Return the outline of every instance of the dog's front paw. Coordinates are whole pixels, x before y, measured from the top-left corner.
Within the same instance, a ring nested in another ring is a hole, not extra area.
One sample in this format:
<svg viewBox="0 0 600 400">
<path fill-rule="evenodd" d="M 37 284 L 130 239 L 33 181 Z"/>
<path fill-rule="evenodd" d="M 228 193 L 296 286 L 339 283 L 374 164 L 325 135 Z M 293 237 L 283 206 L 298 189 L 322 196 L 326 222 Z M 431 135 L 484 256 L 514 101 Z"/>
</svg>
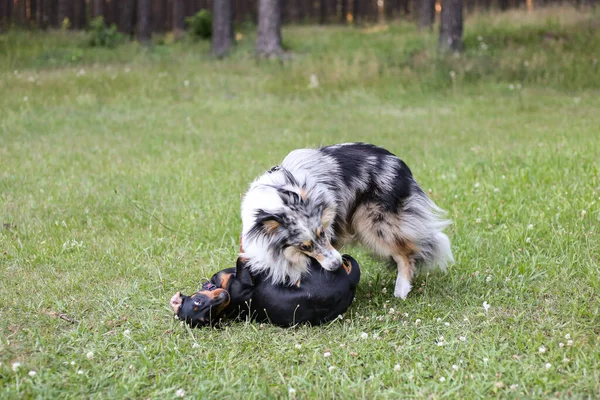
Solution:
<svg viewBox="0 0 600 400">
<path fill-rule="evenodd" d="M 400 298 L 404 300 L 406 300 L 407 297 L 412 287 L 411 283 L 403 279 L 398 279 L 395 286 L 394 295 L 396 298 Z"/>
</svg>

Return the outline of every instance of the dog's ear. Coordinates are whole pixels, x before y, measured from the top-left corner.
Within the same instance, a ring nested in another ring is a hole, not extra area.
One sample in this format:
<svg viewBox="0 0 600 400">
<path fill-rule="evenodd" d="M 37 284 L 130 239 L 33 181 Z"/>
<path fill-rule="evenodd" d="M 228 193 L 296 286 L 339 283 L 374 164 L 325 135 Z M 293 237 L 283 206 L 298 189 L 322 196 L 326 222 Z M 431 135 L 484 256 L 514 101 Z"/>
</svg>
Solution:
<svg viewBox="0 0 600 400">
<path fill-rule="evenodd" d="M 177 315 L 181 306 L 183 302 L 181 292 L 177 292 L 170 300 L 170 304 L 173 310 L 175 315 Z"/>
<path fill-rule="evenodd" d="M 241 257 L 238 257 L 236 265 L 236 280 L 240 282 L 243 286 L 254 286 L 254 279 L 247 264 L 247 260 Z"/>
<path fill-rule="evenodd" d="M 281 188 L 277 192 L 284 203 L 284 204 L 289 205 L 296 205 L 302 202 L 303 200 L 303 196 L 302 196 L 297 193 L 293 191 Z"/>
</svg>

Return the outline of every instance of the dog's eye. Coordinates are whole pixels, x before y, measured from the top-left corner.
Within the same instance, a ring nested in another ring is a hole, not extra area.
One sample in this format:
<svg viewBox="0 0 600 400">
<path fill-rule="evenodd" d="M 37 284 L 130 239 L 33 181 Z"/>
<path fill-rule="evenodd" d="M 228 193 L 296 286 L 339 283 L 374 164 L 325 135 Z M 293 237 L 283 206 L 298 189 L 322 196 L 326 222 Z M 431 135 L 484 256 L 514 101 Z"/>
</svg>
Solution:
<svg viewBox="0 0 600 400">
<path fill-rule="evenodd" d="M 299 245 L 299 249 L 306 252 L 311 252 L 313 249 L 313 244 L 311 243 L 309 244 L 303 243 Z"/>
<path fill-rule="evenodd" d="M 320 228 L 317 228 L 316 232 L 315 232 L 317 237 L 319 238 L 323 238 L 325 237 L 325 233 L 323 228 L 322 227 L 318 227 Z"/>
</svg>

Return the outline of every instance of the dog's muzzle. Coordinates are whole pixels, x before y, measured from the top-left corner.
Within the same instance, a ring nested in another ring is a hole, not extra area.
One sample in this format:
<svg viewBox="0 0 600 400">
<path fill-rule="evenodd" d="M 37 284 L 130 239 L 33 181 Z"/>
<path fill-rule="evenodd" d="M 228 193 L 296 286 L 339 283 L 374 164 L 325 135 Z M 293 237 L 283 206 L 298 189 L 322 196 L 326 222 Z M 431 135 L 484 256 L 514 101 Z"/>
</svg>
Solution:
<svg viewBox="0 0 600 400">
<path fill-rule="evenodd" d="M 317 249 L 315 253 L 317 253 L 314 258 L 318 261 L 322 268 L 328 271 L 335 271 L 341 267 L 343 262 L 341 254 L 334 248 L 329 244 L 328 246 L 324 246 Z"/>
</svg>

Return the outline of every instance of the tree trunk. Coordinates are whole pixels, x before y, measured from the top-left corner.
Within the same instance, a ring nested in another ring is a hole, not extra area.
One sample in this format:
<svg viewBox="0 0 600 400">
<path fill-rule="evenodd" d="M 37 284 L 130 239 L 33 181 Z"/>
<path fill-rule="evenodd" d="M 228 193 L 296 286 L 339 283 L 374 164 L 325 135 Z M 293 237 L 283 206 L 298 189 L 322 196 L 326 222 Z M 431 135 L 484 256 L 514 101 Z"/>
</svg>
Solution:
<svg viewBox="0 0 600 400">
<path fill-rule="evenodd" d="M 319 23 L 322 25 L 326 23 L 327 19 L 327 1 L 325 0 L 320 0 L 319 3 Z"/>
<path fill-rule="evenodd" d="M 435 21 L 435 0 L 420 0 L 418 22 L 418 26 L 420 30 L 429 29 L 431 30 L 433 25 Z"/>
<path fill-rule="evenodd" d="M 345 24 L 347 23 L 348 5 L 348 1 L 350 0 L 340 0 L 341 2 L 341 4 L 340 9 L 341 7 L 340 22 L 341 24 Z"/>
<path fill-rule="evenodd" d="M 359 0 L 353 0 L 352 9 L 352 18 L 353 24 L 357 25 L 359 21 L 360 11 L 360 4 Z"/>
<path fill-rule="evenodd" d="M 37 22 L 37 1 L 35 0 L 29 0 L 29 21 L 32 22 Z"/>
<path fill-rule="evenodd" d="M 258 25 L 256 48 L 257 54 L 261 56 L 280 56 L 283 52 L 281 45 L 281 7 L 280 0 L 259 0 Z"/>
<path fill-rule="evenodd" d="M 463 14 L 462 10 L 463 4 L 463 0 L 444 0 L 442 4 L 441 21 L 439 41 L 440 50 L 447 51 L 458 52 L 462 51 L 463 47 L 462 34 L 463 36 Z"/>
<path fill-rule="evenodd" d="M 390 21 L 394 19 L 396 11 L 394 8 L 395 4 L 390 0 L 386 1 L 384 1 L 384 10 L 385 20 Z"/>
<path fill-rule="evenodd" d="M 56 0 L 47 0 L 49 4 L 48 5 L 48 19 L 49 17 L 48 25 L 52 27 L 56 27 L 58 24 L 57 25 L 58 9 L 58 1 Z"/>
<path fill-rule="evenodd" d="M 0 0 L 0 28 L 3 28 L 3 26 L 6 22 L 6 26 L 8 26 L 8 22 L 10 19 L 12 12 L 12 0 Z"/>
<path fill-rule="evenodd" d="M 232 43 L 232 32 L 233 28 L 232 19 L 232 0 L 215 0 L 213 3 L 213 7 L 212 11 L 213 15 L 212 26 L 212 51 L 215 56 L 220 58 L 226 56 L 229 49 Z"/>
<path fill-rule="evenodd" d="M 60 29 L 63 25 L 65 19 L 71 19 L 72 1 L 70 0 L 58 0 L 57 11 L 57 24 Z"/>
<path fill-rule="evenodd" d="M 466 10 L 468 13 L 472 13 L 475 11 L 476 5 L 476 0 L 467 0 L 466 3 Z"/>
<path fill-rule="evenodd" d="M 46 28 L 46 22 L 44 19 L 44 17 L 48 1 L 46 0 L 37 0 L 36 4 L 37 8 L 35 15 L 37 28 L 44 29 Z"/>
<path fill-rule="evenodd" d="M 135 4 L 135 0 L 119 0 L 119 15 L 118 26 L 119 30 L 129 36 L 131 36 L 134 32 L 134 26 Z"/>
<path fill-rule="evenodd" d="M 152 5 L 152 16 L 151 20 L 152 24 L 152 32 L 164 32 L 165 28 L 165 19 L 167 11 L 167 0 L 153 0 Z"/>
<path fill-rule="evenodd" d="M 84 29 L 87 23 L 86 12 L 86 4 L 85 0 L 74 0 L 73 11 L 73 16 L 72 27 L 79 30 Z"/>
<path fill-rule="evenodd" d="M 410 0 L 401 0 L 401 7 L 404 14 L 405 15 L 407 16 L 411 14 L 411 7 Z"/>
<path fill-rule="evenodd" d="M 138 4 L 137 11 L 137 18 L 138 22 L 137 31 L 137 40 L 141 43 L 145 44 L 149 44 L 151 40 L 151 14 L 152 0 L 137 0 Z"/>
<path fill-rule="evenodd" d="M 173 0 L 173 31 L 174 35 L 177 39 L 182 37 L 185 29 L 184 10 L 184 0 Z"/>
<path fill-rule="evenodd" d="M 92 5 L 92 18 L 96 18 L 100 16 L 104 16 L 104 0 L 93 0 Z"/>
</svg>

